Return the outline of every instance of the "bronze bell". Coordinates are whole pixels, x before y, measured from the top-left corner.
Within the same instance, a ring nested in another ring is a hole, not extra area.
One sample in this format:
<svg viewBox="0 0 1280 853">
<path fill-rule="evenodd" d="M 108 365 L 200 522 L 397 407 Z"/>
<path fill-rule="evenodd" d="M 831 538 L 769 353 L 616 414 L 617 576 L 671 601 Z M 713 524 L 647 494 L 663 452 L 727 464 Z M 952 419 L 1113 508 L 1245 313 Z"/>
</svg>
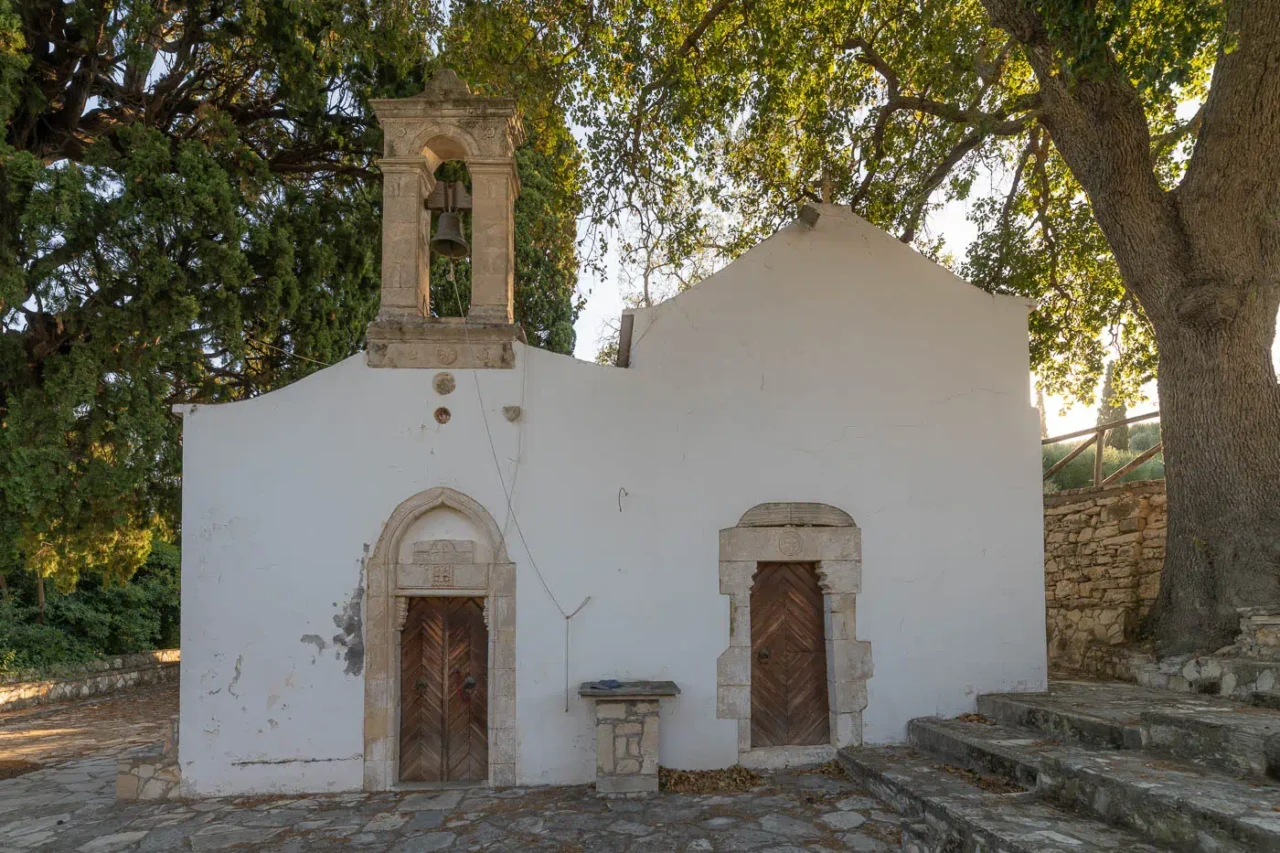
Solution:
<svg viewBox="0 0 1280 853">
<path fill-rule="evenodd" d="M 455 260 L 467 257 L 469 253 L 469 246 L 462 233 L 459 213 L 452 211 L 444 211 L 439 214 L 435 234 L 429 244 L 431 250 L 444 257 Z"/>
</svg>

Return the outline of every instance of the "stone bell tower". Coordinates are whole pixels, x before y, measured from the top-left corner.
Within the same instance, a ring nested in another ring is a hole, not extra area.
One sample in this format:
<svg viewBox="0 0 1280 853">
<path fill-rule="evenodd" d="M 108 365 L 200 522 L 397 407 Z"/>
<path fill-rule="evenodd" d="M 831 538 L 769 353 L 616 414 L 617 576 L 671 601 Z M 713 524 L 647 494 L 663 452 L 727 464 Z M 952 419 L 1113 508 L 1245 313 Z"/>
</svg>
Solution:
<svg viewBox="0 0 1280 853">
<path fill-rule="evenodd" d="M 514 366 L 513 340 L 524 340 L 523 330 L 513 320 L 514 238 L 513 206 L 520 189 L 513 150 L 524 139 L 513 99 L 475 97 L 452 70 L 437 71 L 421 94 L 410 98 L 373 100 L 372 105 L 384 130 L 383 182 L 384 204 L 381 301 L 378 316 L 368 329 L 368 364 L 373 367 L 458 368 L 508 368 Z M 431 213 L 426 204 L 435 186 L 434 170 L 446 160 L 463 160 L 471 178 L 472 243 L 471 248 L 472 292 L 465 318 L 432 318 L 430 307 L 430 263 Z"/>
</svg>

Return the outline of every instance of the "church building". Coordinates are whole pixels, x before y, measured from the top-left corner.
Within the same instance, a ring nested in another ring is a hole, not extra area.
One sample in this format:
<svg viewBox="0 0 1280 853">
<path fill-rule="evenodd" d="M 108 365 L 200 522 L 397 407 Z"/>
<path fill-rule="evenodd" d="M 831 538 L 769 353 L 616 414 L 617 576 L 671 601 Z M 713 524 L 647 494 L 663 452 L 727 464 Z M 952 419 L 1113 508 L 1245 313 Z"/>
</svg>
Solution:
<svg viewBox="0 0 1280 853">
<path fill-rule="evenodd" d="M 466 782 L 496 786 L 589 783 L 611 769 L 770 767 L 829 760 L 840 747 L 903 742 L 909 718 L 972 711 L 977 694 L 1046 689 L 1039 419 L 1029 400 L 1028 304 L 979 290 L 843 208 L 820 204 L 684 294 L 623 316 L 618 365 L 603 366 L 530 347 L 513 315 L 514 203 L 521 189 L 514 154 L 522 133 L 514 101 L 473 96 L 451 71 L 438 73 L 420 96 L 374 102 L 384 132 L 381 306 L 364 352 L 254 400 L 184 409 L 180 770 L 185 795 L 383 790 L 425 783 Z M 621 755 L 597 756 L 606 708 L 578 687 L 596 681 L 675 683 L 650 709 L 654 726 L 635 724 L 643 752 L 626 754 L 627 722 L 614 725 Z M 470 251 L 472 290 L 466 317 L 433 317 L 429 284 L 431 240 L 440 251 Z M 435 180 L 439 164 L 465 162 L 470 192 Z M 460 210 L 471 218 L 469 248 L 455 229 Z"/>
</svg>

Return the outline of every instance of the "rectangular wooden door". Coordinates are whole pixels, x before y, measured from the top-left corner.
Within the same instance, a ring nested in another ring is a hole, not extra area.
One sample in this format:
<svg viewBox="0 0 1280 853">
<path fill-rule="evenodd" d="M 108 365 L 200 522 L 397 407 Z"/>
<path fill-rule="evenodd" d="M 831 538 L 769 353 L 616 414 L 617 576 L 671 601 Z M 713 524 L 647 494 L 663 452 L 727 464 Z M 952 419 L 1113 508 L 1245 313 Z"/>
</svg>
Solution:
<svg viewBox="0 0 1280 853">
<path fill-rule="evenodd" d="M 487 779 L 487 630 L 483 615 L 483 599 L 473 598 L 413 597 L 401 638 L 400 781 L 483 781 Z"/>
<path fill-rule="evenodd" d="M 830 743 L 823 605 L 823 598 L 814 565 L 801 563 L 761 563 L 754 580 L 750 603 L 752 647 L 751 682 L 751 726 L 753 747 L 820 744 Z"/>
</svg>

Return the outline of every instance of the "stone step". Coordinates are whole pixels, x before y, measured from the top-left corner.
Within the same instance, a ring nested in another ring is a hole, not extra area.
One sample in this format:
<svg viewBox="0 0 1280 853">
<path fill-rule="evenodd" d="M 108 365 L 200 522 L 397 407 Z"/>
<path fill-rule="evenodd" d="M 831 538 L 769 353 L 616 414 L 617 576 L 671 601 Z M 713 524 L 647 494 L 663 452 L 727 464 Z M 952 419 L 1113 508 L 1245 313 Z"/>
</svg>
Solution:
<svg viewBox="0 0 1280 853">
<path fill-rule="evenodd" d="M 979 714 L 1006 725 L 1030 729 L 1076 743 L 1115 749 L 1144 749 L 1164 755 L 1186 759 L 1235 774 L 1261 778 L 1280 777 L 1280 713 L 1207 696 L 1195 696 L 1148 689 L 1125 683 L 1053 682 L 1047 694 L 995 694 L 978 697 Z"/>
<path fill-rule="evenodd" d="M 906 747 L 865 747 L 840 750 L 839 761 L 855 780 L 911 817 L 903 822 L 903 853 L 1123 853 L 1167 853 L 1171 849 L 1150 845 L 1136 834 L 1066 810 L 1043 801 L 1028 792 L 1000 793 L 980 787 L 982 782 Z"/>
<path fill-rule="evenodd" d="M 1280 691 L 1270 690 L 1255 690 L 1249 696 L 1249 700 L 1251 704 L 1257 707 L 1280 710 Z"/>
<path fill-rule="evenodd" d="M 908 726 L 910 741 L 923 751 L 956 766 L 1013 780 L 1046 798 L 1142 834 L 1153 843 L 1196 853 L 1280 852 L 1280 789 L 1260 781 L 1242 780 L 1189 762 L 1160 759 L 1140 751 L 1107 750 L 1045 738 L 1038 732 L 986 722 L 927 718 L 912 721 Z"/>
</svg>

